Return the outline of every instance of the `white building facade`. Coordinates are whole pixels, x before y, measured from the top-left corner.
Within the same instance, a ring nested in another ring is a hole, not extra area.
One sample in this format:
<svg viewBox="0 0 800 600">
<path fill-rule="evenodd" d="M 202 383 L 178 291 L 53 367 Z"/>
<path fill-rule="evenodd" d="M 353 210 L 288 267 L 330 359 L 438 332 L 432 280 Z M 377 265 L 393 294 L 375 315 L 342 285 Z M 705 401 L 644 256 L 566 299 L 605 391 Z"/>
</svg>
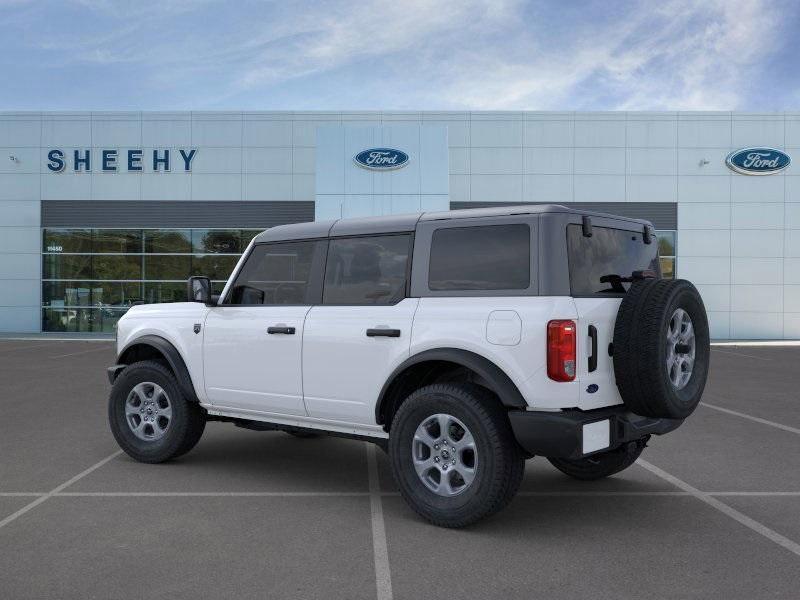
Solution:
<svg viewBox="0 0 800 600">
<path fill-rule="evenodd" d="M 650 219 L 659 232 L 663 272 L 694 281 L 704 298 L 715 339 L 800 339 L 800 163 L 752 175 L 729 167 L 725 158 L 742 148 L 775 152 L 786 162 L 800 153 L 800 113 L 666 112 L 662 113 L 502 112 L 298 112 L 54 113 L 0 113 L 0 332 L 106 333 L 132 303 L 175 301 L 185 297 L 185 278 L 200 273 L 222 282 L 253 235 L 271 225 L 317 219 L 523 203 L 559 203 Z M 354 157 L 367 150 L 385 151 L 388 169 L 359 163 Z"/>
</svg>

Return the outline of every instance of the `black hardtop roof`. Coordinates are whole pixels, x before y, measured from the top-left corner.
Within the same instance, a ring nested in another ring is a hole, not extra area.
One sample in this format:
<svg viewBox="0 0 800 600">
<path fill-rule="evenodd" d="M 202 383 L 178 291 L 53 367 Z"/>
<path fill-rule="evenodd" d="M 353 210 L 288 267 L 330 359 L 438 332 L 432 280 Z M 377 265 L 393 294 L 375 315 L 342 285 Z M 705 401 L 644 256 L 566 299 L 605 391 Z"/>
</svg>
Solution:
<svg viewBox="0 0 800 600">
<path fill-rule="evenodd" d="M 428 221 L 492 217 L 531 214 L 562 213 L 612 218 L 647 225 L 651 225 L 648 221 L 598 212 L 582 210 L 556 204 L 526 204 L 494 207 L 381 216 L 349 218 L 282 225 L 270 228 L 255 237 L 254 242 L 259 243 L 330 237 L 337 237 L 389 233 L 397 233 L 414 231 L 418 222 Z"/>
</svg>

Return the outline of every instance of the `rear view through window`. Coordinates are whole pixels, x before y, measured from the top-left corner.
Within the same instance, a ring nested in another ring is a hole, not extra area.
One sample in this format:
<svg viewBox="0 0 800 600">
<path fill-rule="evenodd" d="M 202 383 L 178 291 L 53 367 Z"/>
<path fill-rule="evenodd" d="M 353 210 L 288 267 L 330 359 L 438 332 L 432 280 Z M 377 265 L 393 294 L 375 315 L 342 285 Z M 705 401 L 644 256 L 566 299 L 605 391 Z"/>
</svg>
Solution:
<svg viewBox="0 0 800 600">
<path fill-rule="evenodd" d="M 435 291 L 462 290 L 526 290 L 530 284 L 530 227 L 522 224 L 437 229 L 434 233 L 431 246 L 429 274 L 429 289 Z"/>
<path fill-rule="evenodd" d="M 660 275 L 657 254 L 657 244 L 655 238 L 651 244 L 644 244 L 642 233 L 637 232 L 593 226 L 591 238 L 584 236 L 580 225 L 567 225 L 567 240 L 571 293 L 576 296 L 623 293 L 630 287 L 630 283 L 614 281 L 616 277 L 629 278 L 634 271 L 651 270 Z"/>
</svg>

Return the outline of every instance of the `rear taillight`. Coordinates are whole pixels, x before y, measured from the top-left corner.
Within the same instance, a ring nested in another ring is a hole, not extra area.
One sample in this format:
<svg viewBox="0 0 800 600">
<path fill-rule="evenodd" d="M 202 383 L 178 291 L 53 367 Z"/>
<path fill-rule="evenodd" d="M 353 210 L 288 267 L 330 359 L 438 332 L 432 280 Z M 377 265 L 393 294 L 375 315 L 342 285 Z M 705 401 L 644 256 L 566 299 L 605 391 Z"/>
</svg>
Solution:
<svg viewBox="0 0 800 600">
<path fill-rule="evenodd" d="M 561 382 L 574 381 L 576 372 L 576 323 L 571 320 L 553 320 L 547 324 L 547 372 L 550 379 Z"/>
</svg>

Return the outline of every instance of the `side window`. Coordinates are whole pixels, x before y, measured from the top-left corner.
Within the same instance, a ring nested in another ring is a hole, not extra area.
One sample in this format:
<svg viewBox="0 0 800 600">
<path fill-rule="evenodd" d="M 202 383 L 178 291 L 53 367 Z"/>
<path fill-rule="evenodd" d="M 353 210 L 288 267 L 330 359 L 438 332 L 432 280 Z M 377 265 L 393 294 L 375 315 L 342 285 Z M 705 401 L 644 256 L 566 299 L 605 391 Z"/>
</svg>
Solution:
<svg viewBox="0 0 800 600">
<path fill-rule="evenodd" d="M 231 289 L 226 304 L 241 305 L 275 305 L 308 304 L 314 303 L 316 299 L 312 298 L 311 281 L 315 250 L 324 243 L 313 241 L 304 241 L 257 245 L 246 260 Z"/>
<path fill-rule="evenodd" d="M 531 255 L 529 226 L 525 224 L 512 224 L 438 229 L 433 234 L 431 244 L 428 287 L 433 291 L 470 290 L 522 290 L 530 287 L 530 265 Z"/>
<path fill-rule="evenodd" d="M 388 305 L 401 301 L 405 296 L 410 245 L 410 234 L 331 239 L 329 247 L 324 284 L 323 304 L 336 305 Z"/>
</svg>

